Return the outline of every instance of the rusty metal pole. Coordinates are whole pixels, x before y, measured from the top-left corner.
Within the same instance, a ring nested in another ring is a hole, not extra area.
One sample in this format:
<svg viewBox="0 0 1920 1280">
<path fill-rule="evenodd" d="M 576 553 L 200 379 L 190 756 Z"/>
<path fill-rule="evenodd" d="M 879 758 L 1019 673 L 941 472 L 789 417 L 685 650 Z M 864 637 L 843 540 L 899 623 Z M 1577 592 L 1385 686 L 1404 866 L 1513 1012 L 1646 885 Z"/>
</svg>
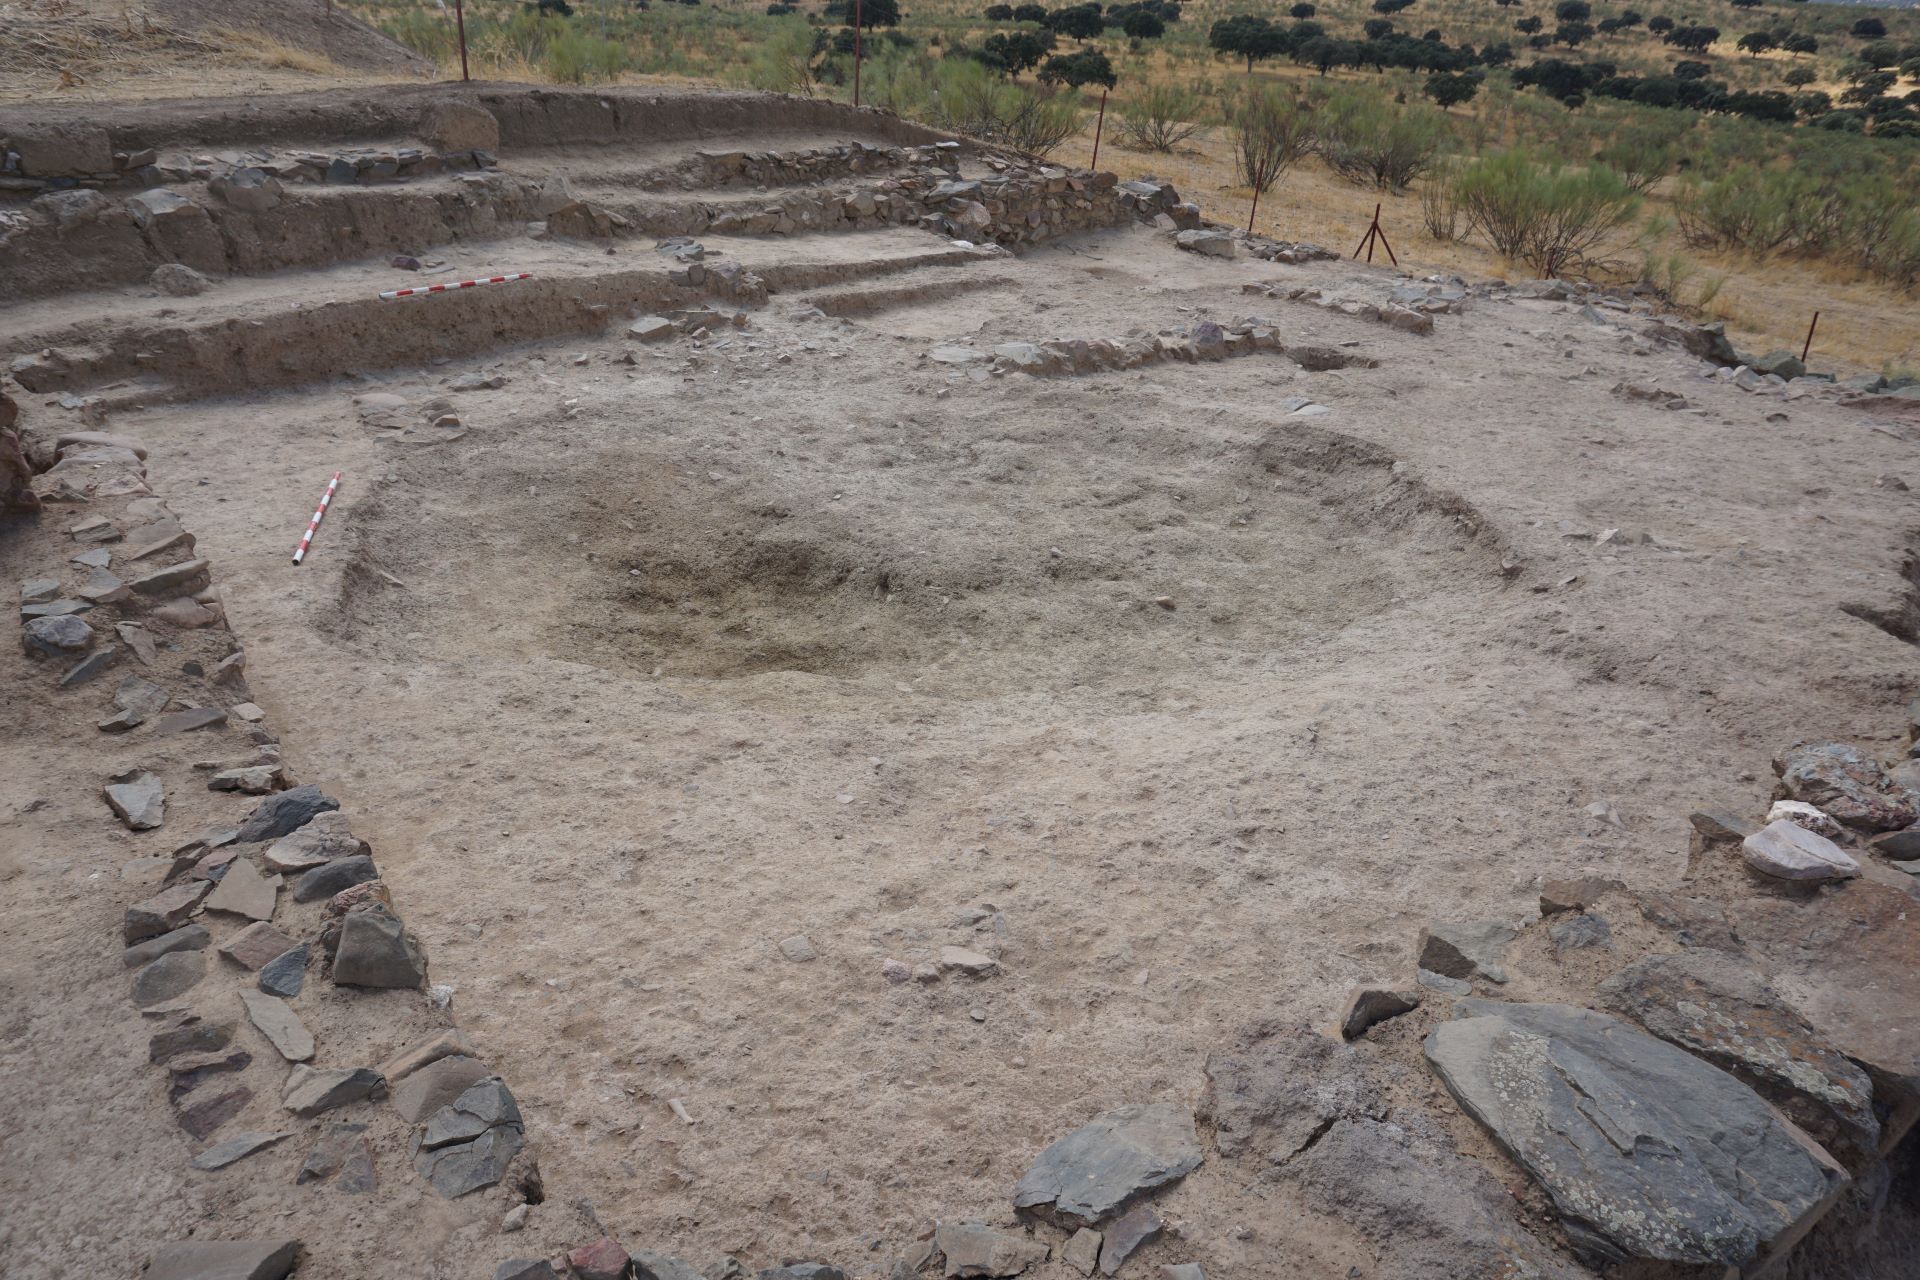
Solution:
<svg viewBox="0 0 1920 1280">
<path fill-rule="evenodd" d="M 859 108 L 861 101 L 861 66 L 863 58 L 862 37 L 862 9 L 860 0 L 854 0 L 855 57 L 856 61 L 854 83 L 854 105 Z"/>
<path fill-rule="evenodd" d="M 1097 169 L 1099 152 L 1104 123 L 1104 115 L 1106 107 L 1109 89 L 1103 86 L 1099 110 L 1090 169 Z"/>
<path fill-rule="evenodd" d="M 1803 349 L 1801 360 L 1803 366 L 1808 356 L 1820 314 L 1817 310 L 1813 315 Z"/>
<path fill-rule="evenodd" d="M 1252 189 L 1252 200 L 1247 227 L 1247 235 L 1252 236 L 1260 191 L 1257 182 Z"/>
<path fill-rule="evenodd" d="M 466 83 L 470 78 L 469 73 L 467 43 L 464 27 L 463 0 L 455 0 L 456 18 L 462 71 L 461 80 Z"/>
</svg>

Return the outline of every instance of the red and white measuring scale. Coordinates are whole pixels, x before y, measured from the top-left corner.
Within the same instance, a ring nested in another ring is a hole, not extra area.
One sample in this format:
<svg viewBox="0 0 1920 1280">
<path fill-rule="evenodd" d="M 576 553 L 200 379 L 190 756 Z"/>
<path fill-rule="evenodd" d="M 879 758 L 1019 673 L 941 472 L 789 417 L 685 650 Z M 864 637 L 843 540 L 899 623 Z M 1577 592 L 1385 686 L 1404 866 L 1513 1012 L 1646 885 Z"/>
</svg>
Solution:
<svg viewBox="0 0 1920 1280">
<path fill-rule="evenodd" d="M 343 473 L 335 472 L 292 557 L 292 563 L 297 566 L 301 563 L 326 512 L 334 495 Z"/>
<path fill-rule="evenodd" d="M 503 283 L 531 278 L 532 272 L 518 272 L 455 282 L 381 292 L 378 297 L 388 300 L 453 291 L 484 285 Z"/>
</svg>

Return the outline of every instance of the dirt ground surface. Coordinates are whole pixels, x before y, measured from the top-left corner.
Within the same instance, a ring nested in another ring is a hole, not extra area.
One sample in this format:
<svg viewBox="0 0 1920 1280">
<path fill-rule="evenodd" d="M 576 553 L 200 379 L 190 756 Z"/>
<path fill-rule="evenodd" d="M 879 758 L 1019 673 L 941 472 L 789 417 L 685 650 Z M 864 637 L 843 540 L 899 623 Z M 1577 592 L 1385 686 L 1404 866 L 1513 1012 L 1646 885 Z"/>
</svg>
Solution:
<svg viewBox="0 0 1920 1280">
<path fill-rule="evenodd" d="M 483 1059 L 513 1084 L 546 1187 L 520 1235 L 498 1235 L 507 1188 L 443 1202 L 411 1176 L 397 1136 L 381 1147 L 383 1191 L 310 1251 L 299 1277 L 480 1276 L 509 1253 L 547 1256 L 606 1231 L 697 1262 L 830 1258 L 856 1276 L 884 1275 L 940 1218 L 1013 1224 L 1008 1191 L 1042 1146 L 1121 1103 L 1196 1100 L 1209 1054 L 1262 1018 L 1330 1025 L 1355 984 L 1408 985 L 1422 928 L 1435 918 L 1535 918 L 1542 878 L 1596 874 L 1652 891 L 1681 884 L 1691 809 L 1764 812 L 1780 747 L 1829 737 L 1898 756 L 1915 649 L 1848 610 L 1902 610 L 1917 531 L 1915 428 L 1871 409 L 1748 394 L 1648 336 L 1649 317 L 1542 300 L 1486 299 L 1415 334 L 1300 302 L 1242 293 L 1250 281 L 1381 303 L 1403 277 L 1384 267 L 1207 259 L 1135 226 L 775 295 L 739 328 L 645 345 L 613 314 L 603 334 L 461 351 L 407 368 L 345 366 L 323 383 L 114 409 L 105 425 L 148 445 L 147 480 L 195 535 L 292 773 L 342 800 Z M 157 833 L 108 832 L 86 787 L 133 749 L 38 728 L 64 711 L 12 646 L 0 795 L 7 1131 L 0 1270 L 11 1276 L 125 1275 L 187 1224 L 311 1224 L 319 1191 L 293 1185 L 302 1140 L 216 1176 L 192 1174 L 117 984 L 122 869 L 223 816 L 204 795 Z M 1211 1159 L 1158 1202 L 1175 1229 L 1141 1252 L 1132 1274 L 1192 1260 L 1210 1276 L 1373 1277 L 1380 1261 L 1356 1228 L 1228 1159 Z M 1376 361 L 1313 373 L 1280 353 L 1051 378 L 942 362 L 936 350 L 1159 331 L 1254 315 L 1303 344 Z M 115 289 L 21 303 L 21 333 L 102 318 L 202 319 L 423 282 L 376 261 L 229 280 L 193 300 Z M 510 229 L 435 249 L 439 280 L 520 268 L 561 275 L 657 264 L 650 240 L 533 241 Z M 907 227 L 839 235 L 700 236 L 709 253 L 757 269 L 943 252 L 948 237 Z M 363 422 L 355 397 L 448 398 L 465 434 L 417 445 Z M 1501 1168 L 1491 1145 L 1424 1075 L 1401 1098 L 1440 1113 L 1460 1150 Z M 502 158 L 530 178 L 640 162 L 607 147 Z M 998 973 L 890 983 L 883 962 L 935 967 L 947 945 L 989 954 Z M 394 1053 L 421 1028 L 342 1010 L 339 1033 Z M 306 565 L 289 565 L 291 547 L 334 471 L 344 478 Z M 65 430 L 81 413 L 17 391 L 30 423 Z M 431 331 L 443 298 L 396 302 L 393 324 Z M 0 577 L 36 577 L 18 540 L 0 536 Z M 378 1017 L 423 1018 L 421 994 L 382 993 Z M 1624 382 L 1684 395 L 1683 411 L 1617 393 Z"/>
</svg>

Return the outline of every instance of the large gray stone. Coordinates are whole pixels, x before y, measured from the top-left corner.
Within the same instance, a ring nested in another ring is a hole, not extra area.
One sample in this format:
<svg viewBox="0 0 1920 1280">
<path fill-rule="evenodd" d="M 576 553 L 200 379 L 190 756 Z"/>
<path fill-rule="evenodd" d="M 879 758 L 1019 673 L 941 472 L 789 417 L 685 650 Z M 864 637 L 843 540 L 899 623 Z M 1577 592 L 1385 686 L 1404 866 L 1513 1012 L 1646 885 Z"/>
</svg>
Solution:
<svg viewBox="0 0 1920 1280">
<path fill-rule="evenodd" d="M 137 676 L 129 676 L 118 685 L 113 699 L 117 713 L 97 721 L 97 727 L 104 732 L 124 732 L 135 727 L 161 712 L 172 696 L 165 688 Z"/>
<path fill-rule="evenodd" d="M 1598 992 L 1612 1009 L 1642 1024 L 1647 1030 L 1735 1074 L 1781 1108 L 1814 1137 L 1830 1147 L 1873 1153 L 1880 1139 L 1880 1125 L 1872 1108 L 1873 1086 L 1865 1071 L 1827 1044 L 1798 1012 L 1784 1002 L 1753 966 L 1727 953 L 1696 948 L 1677 954 L 1645 957 L 1602 984 Z"/>
<path fill-rule="evenodd" d="M 356 884 L 367 882 L 378 878 L 378 871 L 370 857 L 356 855 L 330 861 L 301 874 L 294 880 L 292 894 L 294 901 L 303 903 L 331 897 L 337 893 Z"/>
<path fill-rule="evenodd" d="M 557 1280 L 557 1275 L 548 1259 L 534 1259 L 515 1258 L 502 1262 L 496 1269 L 493 1280 Z"/>
<path fill-rule="evenodd" d="M 416 1141 L 415 1168 L 446 1198 L 453 1199 L 499 1181 L 522 1145 L 523 1121 L 509 1090 L 495 1077 L 473 1084 L 452 1103 L 435 1113 Z"/>
<path fill-rule="evenodd" d="M 303 1245 L 297 1239 L 264 1241 L 188 1241 L 165 1245 L 157 1250 L 140 1276 L 140 1280 L 284 1280 L 293 1271 Z"/>
<path fill-rule="evenodd" d="M 339 802 L 325 795 L 317 786 L 309 784 L 284 791 L 265 799 L 254 809 L 240 829 L 237 840 L 242 843 L 264 842 L 277 839 L 301 827 L 319 813 L 339 809 Z"/>
<path fill-rule="evenodd" d="M 1805 881 L 1852 878 L 1861 872 L 1857 861 L 1830 840 L 1782 817 L 1742 841 L 1742 853 L 1746 862 L 1756 870 L 1776 878 Z"/>
<path fill-rule="evenodd" d="M 36 658 L 69 655 L 85 650 L 93 641 L 93 629 L 79 617 L 68 615 L 32 617 L 24 623 L 22 631 L 23 647 L 28 655 Z"/>
<path fill-rule="evenodd" d="M 1269 1019 L 1253 1025 L 1207 1059 L 1199 1113 L 1214 1129 L 1214 1144 L 1223 1156 L 1234 1158 L 1249 1152 L 1267 1166 L 1282 1166 L 1305 1148 L 1337 1118 L 1385 1116 L 1386 1110 L 1369 1059 L 1358 1050 L 1302 1024 Z"/>
<path fill-rule="evenodd" d="M 374 909 L 349 913 L 343 919 L 332 972 L 335 984 L 392 989 L 418 988 L 426 979 L 425 961 L 417 942 L 406 931 L 401 921 L 382 910 Z"/>
<path fill-rule="evenodd" d="M 1612 1264 L 1638 1258 L 1693 1265 L 1745 1266 L 1775 1244 L 1791 1242 L 1848 1181 L 1837 1164 L 1742 1082 L 1697 1057 L 1602 1014 L 1561 1004 L 1507 1004 L 1470 998 L 1455 1005 L 1456 1019 L 1436 1027 L 1426 1042 L 1426 1057 L 1457 1100 L 1549 1192 L 1572 1242 L 1585 1254 Z"/>
<path fill-rule="evenodd" d="M 1204 1160 L 1191 1112 L 1176 1103 L 1130 1104 L 1104 1113 L 1047 1147 L 1016 1185 L 1013 1196 L 1014 1207 L 1057 1219 L 1064 1225 L 1093 1225 L 1119 1211 L 1145 1192 L 1184 1177 Z"/>
<path fill-rule="evenodd" d="M 1496 983 L 1508 981 L 1503 961 L 1506 947 L 1516 936 L 1516 929 L 1500 920 L 1437 922 L 1431 925 L 1423 936 L 1418 967 L 1449 977 L 1464 980 L 1482 977 Z"/>
<path fill-rule="evenodd" d="M 164 1003 L 185 993 L 204 979 L 207 969 L 205 952 L 200 950 L 181 950 L 167 953 L 145 965 L 134 976 L 131 992 L 133 1002 L 137 1007 L 145 1008 Z"/>
<path fill-rule="evenodd" d="M 300 1065 L 290 1075 L 281 1101 L 284 1108 L 303 1118 L 309 1118 L 351 1103 L 379 1096 L 385 1089 L 385 1079 L 372 1067 L 317 1069 Z"/>
<path fill-rule="evenodd" d="M 979 1222 L 936 1223 L 933 1245 L 945 1260 L 944 1277 L 1008 1277 L 1018 1275 L 1048 1258 L 1050 1251 L 1048 1245 L 1025 1236 L 996 1231 Z"/>
<path fill-rule="evenodd" d="M 1913 794 L 1896 784 L 1878 763 L 1850 745 L 1830 743 L 1798 743 L 1780 753 L 1772 763 L 1786 797 L 1815 805 L 1840 822 L 1868 832 L 1905 828 L 1920 820 Z"/>
<path fill-rule="evenodd" d="M 108 805 L 128 828 L 136 831 L 155 829 L 163 824 L 165 805 L 164 785 L 158 776 L 146 770 L 135 770 L 113 776 L 103 788 Z"/>
<path fill-rule="evenodd" d="M 1104 1231 L 1099 1258 L 1099 1270 L 1106 1276 L 1116 1275 L 1136 1250 L 1156 1237 L 1164 1229 L 1164 1222 L 1150 1204 L 1136 1204 Z"/>
</svg>

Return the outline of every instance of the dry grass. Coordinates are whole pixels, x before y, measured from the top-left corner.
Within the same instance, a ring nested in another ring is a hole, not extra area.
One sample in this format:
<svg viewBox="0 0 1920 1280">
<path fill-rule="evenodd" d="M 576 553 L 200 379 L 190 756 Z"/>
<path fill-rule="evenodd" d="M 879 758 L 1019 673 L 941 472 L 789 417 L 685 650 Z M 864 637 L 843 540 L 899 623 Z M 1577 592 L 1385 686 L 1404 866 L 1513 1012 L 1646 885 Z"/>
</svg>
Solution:
<svg viewBox="0 0 1920 1280">
<path fill-rule="evenodd" d="M 262 30 L 227 27 L 210 27 L 203 34 L 229 52 L 238 54 L 247 61 L 270 69 L 286 69 L 318 76 L 338 75 L 338 68 L 326 55 L 289 44 Z"/>
<path fill-rule="evenodd" d="M 1725 281 L 1701 315 L 1726 321 L 1737 345 L 1758 351 L 1789 347 L 1798 351 L 1813 311 L 1822 312 L 1815 345 L 1816 365 L 1855 371 L 1920 365 L 1920 309 L 1909 296 L 1826 263 L 1690 254 L 1698 270 L 1681 293 L 1682 303 L 1696 303 L 1714 276 Z M 1254 230 L 1281 239 L 1311 241 L 1350 255 L 1365 233 L 1376 203 L 1382 203 L 1381 221 L 1402 268 L 1417 274 L 1450 273 L 1469 278 L 1525 278 L 1529 269 L 1506 261 L 1479 241 L 1442 242 L 1427 235 L 1416 194 L 1396 198 L 1349 184 L 1314 160 L 1295 167 L 1260 203 Z M 1172 182 L 1185 198 L 1197 202 L 1210 219 L 1246 227 L 1252 194 L 1235 182 L 1231 142 L 1222 129 L 1208 129 L 1173 154 L 1135 152 L 1116 145 L 1110 135 L 1101 146 L 1101 166 L 1128 178 L 1149 176 Z M 1057 162 L 1085 164 L 1091 156 L 1092 123 L 1053 154 Z M 1619 259 L 1637 266 L 1641 250 L 1629 235 L 1616 246 Z M 1678 239 L 1670 234 L 1647 246 L 1663 254 L 1682 250 Z"/>
</svg>

